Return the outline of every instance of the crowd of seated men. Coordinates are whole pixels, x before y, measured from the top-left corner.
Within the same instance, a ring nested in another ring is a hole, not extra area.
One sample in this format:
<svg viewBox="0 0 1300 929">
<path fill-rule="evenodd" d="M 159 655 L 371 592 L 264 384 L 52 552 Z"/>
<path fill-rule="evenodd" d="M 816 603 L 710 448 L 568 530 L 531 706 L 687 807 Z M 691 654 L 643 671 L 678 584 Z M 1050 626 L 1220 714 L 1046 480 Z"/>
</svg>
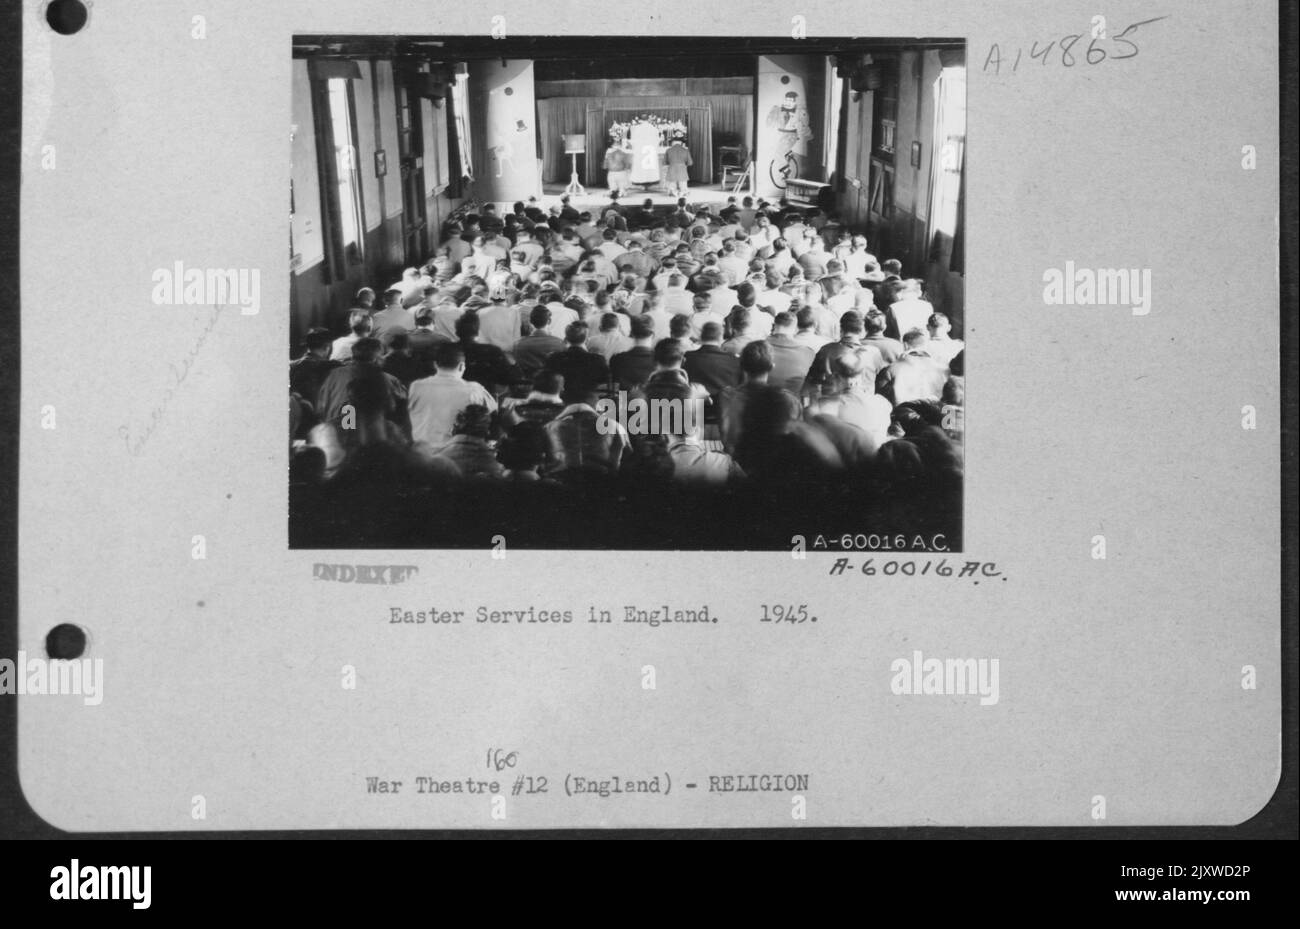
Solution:
<svg viewBox="0 0 1300 929">
<path fill-rule="evenodd" d="M 793 528 L 779 520 L 804 517 L 810 532 L 947 529 L 951 541 L 959 531 L 964 345 L 897 261 L 877 261 L 864 238 L 822 215 L 744 199 L 713 214 L 680 200 L 674 209 L 626 208 L 614 196 L 598 217 L 562 202 L 544 212 L 533 200 L 500 217 L 490 205 L 448 226 L 432 259 L 380 292 L 364 287 L 347 315 L 307 332 L 300 356 L 290 363 L 291 510 L 302 545 L 475 545 L 508 526 L 535 540 L 539 520 L 570 547 L 638 547 L 651 538 L 712 548 L 704 530 L 737 546 L 784 547 Z M 704 413 L 652 433 L 601 420 L 614 397 L 695 402 Z"/>
</svg>

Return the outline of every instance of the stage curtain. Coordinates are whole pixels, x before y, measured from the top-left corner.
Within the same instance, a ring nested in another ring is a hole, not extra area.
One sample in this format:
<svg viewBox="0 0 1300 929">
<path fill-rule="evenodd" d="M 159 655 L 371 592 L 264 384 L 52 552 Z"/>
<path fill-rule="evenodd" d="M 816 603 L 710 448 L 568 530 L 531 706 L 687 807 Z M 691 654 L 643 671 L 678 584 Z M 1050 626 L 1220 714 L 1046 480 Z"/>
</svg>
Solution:
<svg viewBox="0 0 1300 929">
<path fill-rule="evenodd" d="M 753 96 L 748 94 L 732 94 L 730 95 L 716 95 L 706 98 L 711 102 L 714 139 L 715 145 L 725 144 L 724 140 L 728 138 L 736 140 L 744 149 L 743 155 L 745 159 L 752 158 L 753 134 Z"/>
<path fill-rule="evenodd" d="M 543 167 L 543 182 L 548 183 L 567 183 L 571 173 L 571 158 L 564 153 L 563 137 L 567 134 L 583 134 L 587 132 L 587 107 L 591 99 L 566 97 L 537 100 L 538 123 L 541 145 L 539 152 Z M 603 159 L 604 145 L 593 151 L 589 141 L 587 155 L 578 155 L 578 167 L 580 173 L 585 171 L 584 161 L 595 160 L 598 168 Z"/>
</svg>

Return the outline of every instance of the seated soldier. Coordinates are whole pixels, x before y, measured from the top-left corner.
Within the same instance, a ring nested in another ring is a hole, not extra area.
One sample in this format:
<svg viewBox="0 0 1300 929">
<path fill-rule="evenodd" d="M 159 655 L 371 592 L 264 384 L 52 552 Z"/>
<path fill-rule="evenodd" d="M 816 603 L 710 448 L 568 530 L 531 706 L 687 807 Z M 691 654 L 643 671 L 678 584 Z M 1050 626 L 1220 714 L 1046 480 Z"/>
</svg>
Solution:
<svg viewBox="0 0 1300 929">
<path fill-rule="evenodd" d="M 654 321 L 648 313 L 633 319 L 631 325 L 633 343 L 630 348 L 613 356 L 610 362 L 611 378 L 618 388 L 624 390 L 632 390 L 643 385 L 655 368 L 653 347 L 655 343 Z"/>
<path fill-rule="evenodd" d="M 349 323 L 350 333 L 333 341 L 330 360 L 341 362 L 349 361 L 352 357 L 352 351 L 355 344 L 362 339 L 370 336 L 373 328 L 372 318 L 369 312 L 362 310 L 353 310 L 349 317 Z"/>
<path fill-rule="evenodd" d="M 515 483 L 550 483 L 551 479 L 541 477 L 541 472 L 546 464 L 549 451 L 549 444 L 543 425 L 530 421 L 522 421 L 510 428 L 507 435 L 498 443 L 497 456 L 504 469 L 503 479 Z"/>
<path fill-rule="evenodd" d="M 722 328 L 717 322 L 709 322 L 703 327 L 700 348 L 685 354 L 683 367 L 691 383 L 701 385 L 714 400 L 723 388 L 739 384 L 740 365 L 738 356 L 724 350 L 722 346 Z"/>
<path fill-rule="evenodd" d="M 501 477 L 504 470 L 489 442 L 492 425 L 492 413 L 485 405 L 470 404 L 458 413 L 453 426 L 451 439 L 437 451 L 436 455 L 456 466 L 464 479 Z"/>
<path fill-rule="evenodd" d="M 564 379 L 564 398 L 568 403 L 580 402 L 590 393 L 596 393 L 609 383 L 609 368 L 604 356 L 588 351 L 586 344 L 588 329 L 583 322 L 573 322 L 566 329 L 566 348 L 551 355 L 546 360 L 545 369 L 559 373 Z"/>
<path fill-rule="evenodd" d="M 743 380 L 739 385 L 726 387 L 720 392 L 717 402 L 720 433 L 724 448 L 730 453 L 734 453 L 739 440 L 745 407 L 751 397 L 767 387 L 773 368 L 773 359 L 770 345 L 763 340 L 746 344 L 740 355 L 740 361 Z"/>
<path fill-rule="evenodd" d="M 436 372 L 432 376 L 415 381 L 411 386 L 409 403 L 412 437 L 436 450 L 450 441 L 458 414 L 473 403 L 484 406 L 491 412 L 498 408 L 495 399 L 482 384 L 463 379 L 466 367 L 464 349 L 459 343 L 445 343 L 438 346 L 435 355 Z"/>
<path fill-rule="evenodd" d="M 465 380 L 478 382 L 495 395 L 506 390 L 514 380 L 514 367 L 500 348 L 480 340 L 480 320 L 477 312 L 470 311 L 463 314 L 455 323 L 456 334 L 465 357 Z"/>
<path fill-rule="evenodd" d="M 312 328 L 307 333 L 303 343 L 305 350 L 302 356 L 290 363 L 290 389 L 310 404 L 315 404 L 321 383 L 341 363 L 330 359 L 333 343 L 329 330 L 325 328 Z"/>
<path fill-rule="evenodd" d="M 596 396 L 592 391 L 573 401 L 557 416 L 545 426 L 550 448 L 550 475 L 562 479 L 582 478 L 588 476 L 608 476 L 616 474 L 630 440 L 625 428 L 613 418 L 599 414 L 595 408 Z"/>
<path fill-rule="evenodd" d="M 563 377 L 555 372 L 543 369 L 533 377 L 531 390 L 524 399 L 507 398 L 502 401 L 502 410 L 501 421 L 507 428 L 523 421 L 544 425 L 556 417 L 565 407 L 561 394 L 563 387 Z"/>
</svg>

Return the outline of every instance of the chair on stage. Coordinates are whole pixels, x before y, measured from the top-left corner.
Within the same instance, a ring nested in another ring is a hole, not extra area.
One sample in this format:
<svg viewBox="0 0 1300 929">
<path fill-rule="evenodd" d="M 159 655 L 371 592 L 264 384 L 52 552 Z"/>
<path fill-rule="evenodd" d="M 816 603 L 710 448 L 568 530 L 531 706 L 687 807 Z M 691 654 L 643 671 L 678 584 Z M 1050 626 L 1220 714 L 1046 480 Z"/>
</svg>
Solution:
<svg viewBox="0 0 1300 929">
<path fill-rule="evenodd" d="M 716 148 L 715 162 L 717 166 L 718 176 L 718 183 L 725 187 L 743 172 L 745 168 L 745 146 L 738 144 L 719 144 Z"/>
</svg>

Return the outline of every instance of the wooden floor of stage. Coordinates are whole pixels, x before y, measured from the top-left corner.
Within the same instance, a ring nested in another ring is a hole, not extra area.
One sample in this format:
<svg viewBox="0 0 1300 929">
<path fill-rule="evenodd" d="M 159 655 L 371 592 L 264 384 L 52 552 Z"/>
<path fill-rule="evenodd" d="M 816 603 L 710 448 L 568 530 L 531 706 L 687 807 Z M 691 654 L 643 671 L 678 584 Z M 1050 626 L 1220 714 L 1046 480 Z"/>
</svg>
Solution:
<svg viewBox="0 0 1300 929">
<path fill-rule="evenodd" d="M 735 196 L 739 199 L 750 194 L 747 188 L 733 194 L 734 185 L 693 185 L 688 188 L 686 198 L 689 204 L 714 205 L 724 205 L 729 197 Z M 619 201 L 625 205 L 638 205 L 648 198 L 656 205 L 674 205 L 678 197 L 667 193 L 660 186 L 640 187 L 633 185 Z M 585 194 L 577 194 L 570 197 L 570 204 L 577 210 L 594 210 L 609 204 L 609 189 L 604 187 L 587 187 Z M 567 183 L 549 183 L 543 185 L 542 207 L 546 209 L 559 202 L 567 187 Z"/>
</svg>

